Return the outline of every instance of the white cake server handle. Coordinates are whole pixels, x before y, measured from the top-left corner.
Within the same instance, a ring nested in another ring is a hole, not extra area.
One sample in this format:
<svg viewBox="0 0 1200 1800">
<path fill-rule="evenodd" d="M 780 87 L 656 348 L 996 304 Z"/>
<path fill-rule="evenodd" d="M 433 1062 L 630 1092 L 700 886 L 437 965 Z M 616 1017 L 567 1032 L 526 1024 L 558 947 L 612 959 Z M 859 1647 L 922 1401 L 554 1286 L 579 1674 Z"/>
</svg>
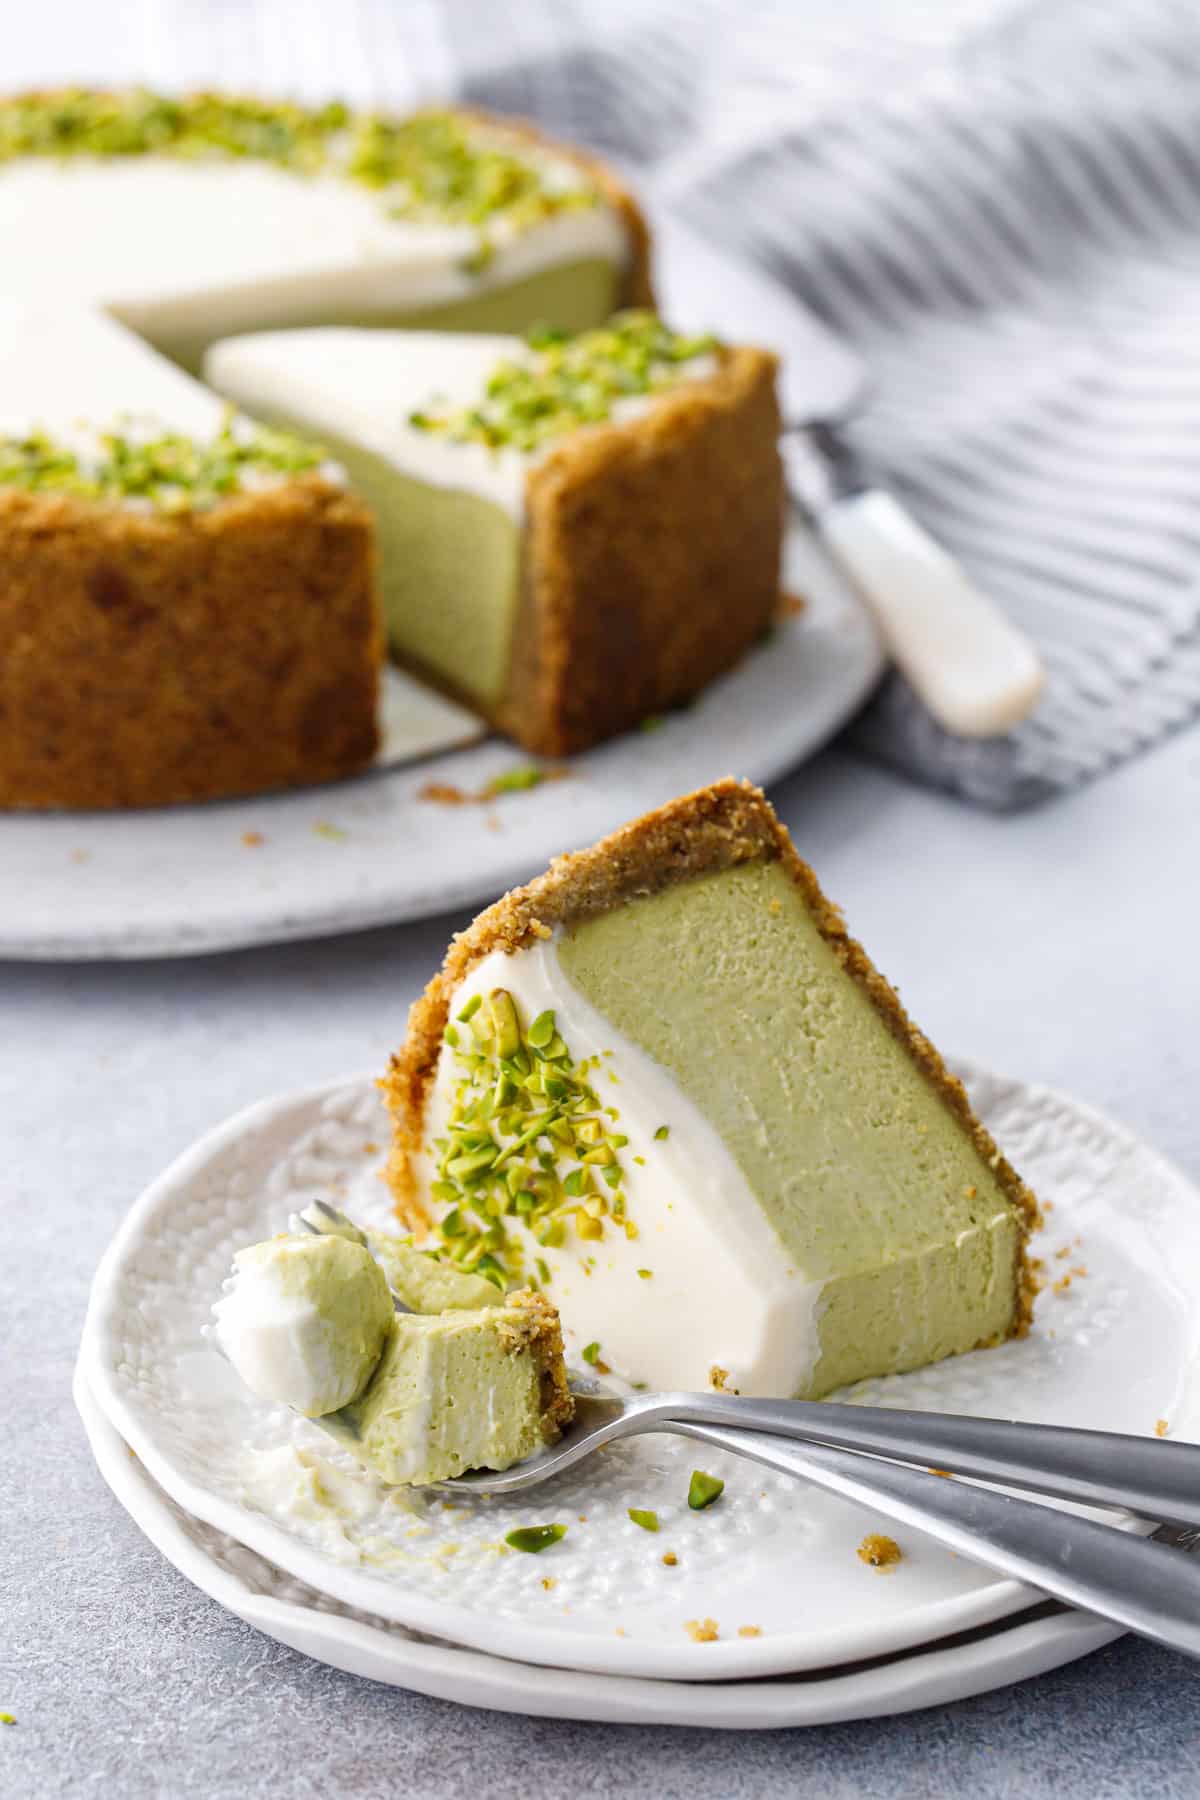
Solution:
<svg viewBox="0 0 1200 1800">
<path fill-rule="evenodd" d="M 803 433 L 787 433 L 784 443 L 792 486 L 827 548 L 870 606 L 886 648 L 938 724 L 959 736 L 983 738 L 1005 734 L 1030 714 L 1041 692 L 1045 675 L 1033 645 L 969 579 L 960 566 L 904 509 L 892 495 L 863 481 L 845 439 L 832 427 L 816 426 Z M 813 479 L 818 461 L 825 480 Z"/>
</svg>

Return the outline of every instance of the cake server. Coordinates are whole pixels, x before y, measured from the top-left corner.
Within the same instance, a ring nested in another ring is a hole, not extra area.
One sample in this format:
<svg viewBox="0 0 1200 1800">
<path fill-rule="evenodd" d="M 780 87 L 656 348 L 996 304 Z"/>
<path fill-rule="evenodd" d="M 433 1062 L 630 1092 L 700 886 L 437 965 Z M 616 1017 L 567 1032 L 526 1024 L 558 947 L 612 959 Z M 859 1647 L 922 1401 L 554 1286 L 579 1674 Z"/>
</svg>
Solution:
<svg viewBox="0 0 1200 1800">
<path fill-rule="evenodd" d="M 803 1480 L 921 1531 L 955 1552 L 1160 1643 L 1200 1659 L 1200 1564 L 1174 1546 L 1021 1497 L 951 1479 L 946 1468 L 882 1459 L 953 1449 L 956 1469 L 1095 1504 L 1134 1505 L 1155 1517 L 1178 1518 L 1200 1514 L 1200 1447 L 1098 1432 L 922 1413 L 892 1414 L 901 1422 L 890 1440 L 884 1423 L 890 1411 L 819 1403 L 758 1402 L 720 1396 L 667 1394 L 626 1398 L 578 1394 L 576 1423 L 557 1446 L 502 1473 L 483 1472 L 437 1484 L 438 1491 L 464 1496 L 507 1496 L 532 1489 L 618 1438 L 655 1430 L 680 1434 Z M 883 1454 L 872 1455 L 828 1441 L 833 1436 L 872 1438 Z M 866 1413 L 864 1431 L 854 1434 L 844 1415 Z M 816 1441 L 797 1431 L 800 1418 L 826 1441 Z M 842 1417 L 830 1426 L 810 1416 L 829 1411 Z M 798 1440 L 776 1434 L 793 1418 Z M 1193 1534 L 1186 1533 L 1179 1547 L 1190 1547 Z"/>
<path fill-rule="evenodd" d="M 715 328 L 728 338 L 773 348 L 781 357 L 780 396 L 785 429 L 781 447 L 790 491 L 830 554 L 868 603 L 886 648 L 936 721 L 956 735 L 979 738 L 1004 734 L 1030 714 L 1042 690 L 1044 674 L 1035 648 L 891 494 L 871 483 L 841 428 L 868 396 L 869 378 L 860 360 L 791 294 L 760 272 L 745 272 L 668 214 L 656 215 L 656 282 L 663 311 L 676 324 L 691 329 Z"/>
</svg>

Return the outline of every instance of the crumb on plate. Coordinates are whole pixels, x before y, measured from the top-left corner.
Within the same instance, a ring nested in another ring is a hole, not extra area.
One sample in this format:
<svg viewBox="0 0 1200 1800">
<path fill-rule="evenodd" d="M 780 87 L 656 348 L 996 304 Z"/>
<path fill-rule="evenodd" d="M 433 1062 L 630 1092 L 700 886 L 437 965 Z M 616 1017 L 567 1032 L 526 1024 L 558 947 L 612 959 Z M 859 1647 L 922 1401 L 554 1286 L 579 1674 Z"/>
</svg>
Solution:
<svg viewBox="0 0 1200 1800">
<path fill-rule="evenodd" d="M 880 1569 L 889 1568 L 899 1563 L 903 1557 L 903 1553 L 896 1541 L 888 1535 L 871 1533 L 864 1537 L 857 1550 L 858 1557 L 869 1566 Z"/>
</svg>

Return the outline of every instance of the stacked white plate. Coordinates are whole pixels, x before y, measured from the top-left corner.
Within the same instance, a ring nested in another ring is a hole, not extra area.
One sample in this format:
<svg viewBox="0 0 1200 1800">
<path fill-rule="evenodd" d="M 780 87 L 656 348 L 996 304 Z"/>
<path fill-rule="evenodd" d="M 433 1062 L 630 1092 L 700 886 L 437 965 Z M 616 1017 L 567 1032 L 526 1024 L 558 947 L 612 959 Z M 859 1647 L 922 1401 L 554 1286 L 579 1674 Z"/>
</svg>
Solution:
<svg viewBox="0 0 1200 1800">
<path fill-rule="evenodd" d="M 888 1522 L 787 1479 L 663 1436 L 623 1444 L 529 1496 L 471 1504 L 386 1489 L 346 1461 L 312 1425 L 253 1400 L 201 1332 L 234 1249 L 281 1228 L 290 1210 L 323 1195 L 367 1222 L 386 1222 L 388 1199 L 379 1171 L 387 1131 L 371 1080 L 365 1078 L 255 1106 L 197 1144 L 136 1203 L 96 1274 L 75 1391 L 100 1468 L 122 1504 L 174 1565 L 231 1611 L 281 1641 L 340 1668 L 464 1703 L 553 1716 L 746 1728 L 824 1722 L 901 1711 L 969 1695 L 1064 1663 L 1110 1640 L 1116 1631 L 899 1530 L 903 1561 L 883 1574 L 856 1557 L 859 1541 Z M 1106 1119 L 1053 1093 L 965 1070 L 976 1108 L 1050 1209 L 1039 1249 L 1048 1276 L 1029 1338 L 855 1390 L 861 1400 L 1148 1433 L 1166 1420 L 1174 1436 L 1199 1437 L 1200 1195 L 1178 1171 Z M 563 1541 L 535 1557 L 498 1547 L 515 1524 L 566 1522 Z M 717 1506 L 691 1514 L 685 1493 L 696 1459 L 727 1483 Z M 661 1529 L 648 1534 L 628 1518 L 629 1507 L 654 1509 Z M 699 1642 L 688 1621 L 713 1621 L 717 1638 Z"/>
</svg>

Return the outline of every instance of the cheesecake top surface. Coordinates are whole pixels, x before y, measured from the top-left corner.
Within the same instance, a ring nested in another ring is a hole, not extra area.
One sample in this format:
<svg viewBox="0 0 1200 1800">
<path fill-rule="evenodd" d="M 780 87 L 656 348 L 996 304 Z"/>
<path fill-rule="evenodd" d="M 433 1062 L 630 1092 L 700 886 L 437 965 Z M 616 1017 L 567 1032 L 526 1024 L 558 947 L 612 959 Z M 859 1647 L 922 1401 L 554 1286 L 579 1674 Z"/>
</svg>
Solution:
<svg viewBox="0 0 1200 1800">
<path fill-rule="evenodd" d="M 410 412 L 407 423 L 420 431 L 437 435 L 452 443 L 477 443 L 493 450 L 513 449 L 529 455 L 575 429 L 628 415 L 630 403 L 643 402 L 687 380 L 695 380 L 714 369 L 718 345 L 714 336 L 677 332 L 651 311 L 635 309 L 615 315 L 605 326 L 570 336 L 547 327 L 533 330 L 520 346 L 491 366 L 480 389 L 464 405 L 444 404 L 435 394 L 426 406 Z"/>
<path fill-rule="evenodd" d="M 649 311 L 631 311 L 616 315 L 605 327 L 568 337 L 536 330 L 528 340 L 517 336 L 329 328 L 258 333 L 226 339 L 210 348 L 205 360 L 206 380 L 250 412 L 287 420 L 305 431 L 354 443 L 428 485 L 474 492 L 520 520 L 529 470 L 581 430 L 629 422 L 689 384 L 696 387 L 723 367 L 724 349 L 712 337 L 676 332 Z"/>
<path fill-rule="evenodd" d="M 315 107 L 207 92 L 175 96 L 140 88 L 116 91 L 78 88 L 16 95 L 0 100 L 0 165 L 34 157 L 58 162 L 163 157 L 184 161 L 264 162 L 301 177 L 332 176 L 376 192 L 386 217 L 417 222 L 453 223 L 482 229 L 501 219 L 521 230 L 555 213 L 599 205 L 601 194 L 576 163 L 501 123 L 446 109 L 426 109 L 403 119 L 349 108 L 338 101 Z"/>
<path fill-rule="evenodd" d="M 501 279 L 518 279 L 552 263 L 593 256 L 623 265 L 630 253 L 621 197 L 603 172 L 516 124 L 441 109 L 404 118 L 201 94 L 178 98 L 139 90 L 119 93 L 73 90 L 0 99 L 0 237 L 8 253 L 8 291 L 80 297 L 112 307 L 130 324 L 173 330 L 180 321 L 142 318 L 143 310 L 261 282 L 302 283 L 309 311 L 340 316 L 433 305 Z M 257 304 L 278 316 L 282 293 L 268 293 L 234 314 L 253 324 Z"/>
<path fill-rule="evenodd" d="M 341 477 L 321 446 L 295 434 L 253 424 L 138 340 L 136 336 L 102 315 L 66 308 L 44 310 L 7 302 L 0 305 L 0 487 L 164 513 L 206 509 L 231 496 L 304 476 Z"/>
</svg>

